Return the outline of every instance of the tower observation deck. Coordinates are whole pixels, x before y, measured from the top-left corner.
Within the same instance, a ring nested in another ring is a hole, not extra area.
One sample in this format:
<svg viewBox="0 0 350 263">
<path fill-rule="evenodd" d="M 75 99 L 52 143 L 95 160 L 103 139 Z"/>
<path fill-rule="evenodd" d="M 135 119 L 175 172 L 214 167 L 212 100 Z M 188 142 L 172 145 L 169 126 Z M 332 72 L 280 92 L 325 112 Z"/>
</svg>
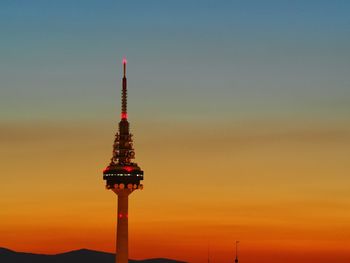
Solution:
<svg viewBox="0 0 350 263">
<path fill-rule="evenodd" d="M 118 197 L 117 231 L 117 244 L 116 248 L 117 252 L 116 261 L 118 263 L 128 263 L 128 196 L 134 191 L 138 189 L 143 189 L 143 185 L 140 183 L 143 178 L 143 172 L 139 166 L 132 161 L 135 157 L 133 146 L 132 134 L 130 132 L 127 111 L 127 87 L 126 68 L 127 62 L 125 58 L 123 60 L 123 73 L 121 99 L 121 118 L 118 131 L 115 136 L 113 147 L 112 157 L 109 165 L 103 170 L 103 178 L 106 182 L 106 189 L 112 190 Z"/>
</svg>

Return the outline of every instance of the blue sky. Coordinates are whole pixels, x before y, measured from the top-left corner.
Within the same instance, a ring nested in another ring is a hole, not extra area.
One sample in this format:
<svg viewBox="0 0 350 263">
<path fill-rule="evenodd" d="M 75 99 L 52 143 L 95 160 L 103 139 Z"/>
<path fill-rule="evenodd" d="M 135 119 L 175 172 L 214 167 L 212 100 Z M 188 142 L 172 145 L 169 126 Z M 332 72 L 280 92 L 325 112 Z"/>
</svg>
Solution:
<svg viewBox="0 0 350 263">
<path fill-rule="evenodd" d="M 0 27 L 2 38 L 0 45 L 1 65 L 1 118 L 8 121 L 59 119 L 101 119 L 115 108 L 113 96 L 118 95 L 121 72 L 120 60 L 125 54 L 129 61 L 128 72 L 132 110 L 150 114 L 156 118 L 164 119 L 170 116 L 180 119 L 204 119 L 208 117 L 265 118 L 344 118 L 349 114 L 350 24 L 348 13 L 350 6 L 348 1 L 31 1 L 1 1 L 0 6 Z"/>
</svg>

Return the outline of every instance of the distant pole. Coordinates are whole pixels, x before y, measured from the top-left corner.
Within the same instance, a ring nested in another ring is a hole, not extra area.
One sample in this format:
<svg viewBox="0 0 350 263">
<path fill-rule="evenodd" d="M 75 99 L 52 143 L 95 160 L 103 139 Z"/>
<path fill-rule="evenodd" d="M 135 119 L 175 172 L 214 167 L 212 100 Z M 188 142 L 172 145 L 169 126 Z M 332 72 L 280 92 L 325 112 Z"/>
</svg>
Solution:
<svg viewBox="0 0 350 263">
<path fill-rule="evenodd" d="M 209 241 L 208 244 L 208 263 L 210 263 L 210 252 Z"/>
<path fill-rule="evenodd" d="M 235 244 L 236 255 L 235 259 L 235 263 L 238 263 L 238 245 L 239 241 L 236 241 Z"/>
</svg>

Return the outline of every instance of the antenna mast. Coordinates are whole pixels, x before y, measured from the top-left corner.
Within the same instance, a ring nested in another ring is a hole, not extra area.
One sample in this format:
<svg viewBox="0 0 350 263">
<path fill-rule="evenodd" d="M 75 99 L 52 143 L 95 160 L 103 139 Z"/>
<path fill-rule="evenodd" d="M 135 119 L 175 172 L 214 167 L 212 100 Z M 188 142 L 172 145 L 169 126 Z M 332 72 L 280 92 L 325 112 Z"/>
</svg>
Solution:
<svg viewBox="0 0 350 263">
<path fill-rule="evenodd" d="M 208 263 L 210 263 L 210 252 L 209 241 L 208 244 Z"/>
<path fill-rule="evenodd" d="M 124 57 L 122 62 L 123 64 L 123 71 L 122 88 L 122 101 L 121 118 L 122 120 L 126 120 L 127 118 L 127 84 L 126 71 L 126 67 L 127 61 L 125 57 Z"/>
<path fill-rule="evenodd" d="M 235 263 L 238 263 L 238 245 L 239 241 L 237 241 L 235 242 L 235 246 L 236 254 Z"/>
</svg>

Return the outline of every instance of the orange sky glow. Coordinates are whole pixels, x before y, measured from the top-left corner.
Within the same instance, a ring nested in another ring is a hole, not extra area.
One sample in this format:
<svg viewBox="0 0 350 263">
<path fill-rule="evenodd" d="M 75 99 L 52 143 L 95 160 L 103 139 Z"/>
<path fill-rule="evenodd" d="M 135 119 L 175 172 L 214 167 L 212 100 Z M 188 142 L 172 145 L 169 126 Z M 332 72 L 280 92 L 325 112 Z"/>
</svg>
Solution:
<svg viewBox="0 0 350 263">
<path fill-rule="evenodd" d="M 330 259 L 340 263 L 349 261 L 350 232 L 349 187 L 347 175 L 350 171 L 348 159 L 350 146 L 348 135 L 344 136 L 343 130 L 334 130 L 320 126 L 318 130 L 303 128 L 276 131 L 272 123 L 269 127 L 257 126 L 259 131 L 251 129 L 251 124 L 227 126 L 221 137 L 216 137 L 216 128 L 206 129 L 188 124 L 185 130 L 170 123 L 150 126 L 140 120 L 131 128 L 135 138 L 136 160 L 145 171 L 144 190 L 133 193 L 130 199 L 130 257 L 137 259 L 153 257 L 166 257 L 199 263 L 206 261 L 209 244 L 211 262 L 231 262 L 234 256 L 234 241 L 240 240 L 240 255 L 243 262 L 325 262 Z M 115 245 L 116 198 L 112 192 L 103 189 L 102 170 L 109 160 L 115 127 L 109 123 L 87 123 L 67 125 L 38 123 L 32 126 L 9 124 L 3 127 L 5 138 L 0 156 L 3 162 L 0 174 L 12 174 L 2 179 L 1 206 L 0 245 L 21 251 L 56 253 L 82 247 L 113 252 Z M 101 132 L 100 126 L 107 127 Z M 175 130 L 178 136 L 172 137 Z"/>
</svg>

